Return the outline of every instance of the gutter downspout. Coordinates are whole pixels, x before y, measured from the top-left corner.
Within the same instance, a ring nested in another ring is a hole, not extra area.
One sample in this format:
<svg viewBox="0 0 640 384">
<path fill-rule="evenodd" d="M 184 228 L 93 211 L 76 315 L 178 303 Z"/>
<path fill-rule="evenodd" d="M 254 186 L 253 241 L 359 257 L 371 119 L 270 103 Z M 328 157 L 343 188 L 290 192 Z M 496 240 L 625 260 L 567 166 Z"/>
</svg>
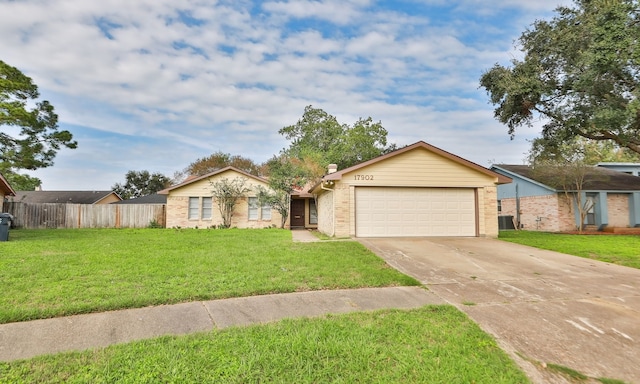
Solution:
<svg viewBox="0 0 640 384">
<path fill-rule="evenodd" d="M 519 196 L 518 183 L 516 183 L 515 186 L 516 206 L 516 223 L 517 227 L 516 230 L 520 230 L 521 229 L 520 226 L 521 226 L 520 221 L 520 200 Z"/>
<path fill-rule="evenodd" d="M 332 220 L 332 230 L 331 237 L 335 237 L 335 194 L 333 189 L 327 188 L 324 185 L 324 181 L 321 181 L 320 186 L 322 190 L 328 191 L 332 193 L 332 201 L 333 199 L 332 206 L 333 213 Z"/>
</svg>

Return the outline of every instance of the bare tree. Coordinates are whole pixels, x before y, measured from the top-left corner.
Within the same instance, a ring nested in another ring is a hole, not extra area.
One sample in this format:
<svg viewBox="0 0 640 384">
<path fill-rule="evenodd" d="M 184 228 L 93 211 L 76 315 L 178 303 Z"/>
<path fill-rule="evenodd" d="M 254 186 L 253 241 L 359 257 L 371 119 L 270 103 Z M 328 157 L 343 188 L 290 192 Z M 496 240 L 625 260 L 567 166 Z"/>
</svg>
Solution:
<svg viewBox="0 0 640 384">
<path fill-rule="evenodd" d="M 233 216 L 235 207 L 240 198 L 245 196 L 252 189 L 246 187 L 247 179 L 245 178 L 237 177 L 233 179 L 223 178 L 216 181 L 210 181 L 211 187 L 211 192 L 212 196 L 217 203 L 223 222 L 222 227 L 227 228 L 231 227 L 231 220 Z"/>
<path fill-rule="evenodd" d="M 563 191 L 572 213 L 574 205 L 578 211 L 579 221 L 577 228 L 582 233 L 586 217 L 589 212 L 594 206 L 594 200 L 585 198 L 583 193 L 586 179 L 593 167 L 581 161 L 574 161 L 570 162 L 545 162 L 534 165 L 533 172 L 534 178 L 542 181 L 548 185 L 559 190 Z"/>
</svg>

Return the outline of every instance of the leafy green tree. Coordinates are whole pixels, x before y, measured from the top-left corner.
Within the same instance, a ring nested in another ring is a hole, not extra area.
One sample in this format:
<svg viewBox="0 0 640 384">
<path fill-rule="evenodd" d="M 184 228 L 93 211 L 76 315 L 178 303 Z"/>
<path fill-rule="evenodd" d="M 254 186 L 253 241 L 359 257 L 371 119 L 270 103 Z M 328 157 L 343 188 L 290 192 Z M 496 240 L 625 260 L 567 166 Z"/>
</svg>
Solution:
<svg viewBox="0 0 640 384">
<path fill-rule="evenodd" d="M 42 184 L 41 180 L 38 178 L 30 176 L 26 174 L 22 174 L 14 172 L 9 168 L 7 163 L 0 163 L 0 174 L 2 174 L 9 183 L 14 190 L 19 191 L 33 191 Z"/>
<path fill-rule="evenodd" d="M 248 158 L 238 155 L 233 155 L 219 151 L 206 157 L 198 159 L 185 168 L 182 172 L 183 176 L 195 175 L 196 176 L 201 176 L 229 166 L 232 166 L 253 175 L 260 176 L 262 172 L 261 167 L 252 160 Z"/>
<path fill-rule="evenodd" d="M 550 142 L 561 143 L 579 136 L 590 140 L 614 142 L 618 146 L 640 154 L 640 99 L 640 8 L 637 0 L 574 0 L 575 7 L 560 7 L 556 9 L 556 16 L 549 21 L 536 21 L 518 40 L 524 56 L 523 60 L 513 59 L 510 68 L 497 64 L 481 76 L 480 83 L 486 90 L 493 105 L 496 119 L 507 125 L 509 134 L 513 136 L 518 127 L 531 125 L 540 118 L 545 122 L 542 133 L 544 139 Z"/>
<path fill-rule="evenodd" d="M 393 145 L 387 147 L 387 131 L 380 122 L 374 122 L 371 117 L 365 119 L 361 118 L 351 126 L 339 123 L 336 118 L 323 110 L 307 106 L 304 111 L 302 118 L 294 125 L 283 127 L 279 131 L 286 139 L 291 141 L 290 146 L 282 151 L 287 157 L 301 159 L 312 159 L 325 169 L 328 164 L 337 164 L 339 169 L 343 169 L 378 156 L 394 149 Z"/>
<path fill-rule="evenodd" d="M 222 226 L 226 229 L 230 227 L 235 208 L 240 198 L 246 195 L 250 190 L 246 185 L 248 179 L 240 177 L 237 177 L 233 179 L 224 178 L 210 182 L 211 186 L 211 194 L 217 204 L 223 220 Z"/>
<path fill-rule="evenodd" d="M 342 169 L 371 159 L 396 149 L 395 144 L 387 145 L 387 130 L 382 126 L 380 121 L 374 122 L 371 117 L 365 119 L 361 118 L 345 130 L 345 134 L 344 143 L 341 154 L 341 159 L 335 163 Z"/>
<path fill-rule="evenodd" d="M 290 194 L 296 190 L 301 190 L 309 181 L 319 177 L 320 171 L 313 159 L 307 158 L 306 161 L 284 155 L 279 156 L 275 156 L 266 162 L 266 167 L 269 173 L 268 182 L 269 188 L 258 186 L 258 193 L 257 197 L 261 204 L 265 204 L 278 211 L 281 216 L 281 228 L 283 228 L 289 216 L 290 206 Z"/>
<path fill-rule="evenodd" d="M 580 232 L 584 230 L 585 220 L 590 209 L 594 206 L 594 201 L 583 196 L 584 187 L 588 175 L 592 179 L 597 176 L 591 172 L 594 167 L 585 163 L 581 160 L 577 159 L 572 160 L 562 159 L 551 159 L 549 160 L 542 160 L 537 163 L 533 170 L 534 177 L 538 180 L 543 180 L 545 184 L 563 192 L 567 203 L 571 212 L 576 208 L 578 212 L 579 220 L 577 227 Z"/>
<path fill-rule="evenodd" d="M 58 130 L 58 117 L 54 111 L 54 107 L 47 101 L 36 101 L 39 97 L 38 89 L 30 77 L 26 76 L 18 69 L 0 61 L 0 126 L 2 130 L 0 134 L 0 161 L 5 171 L 4 176 L 10 178 L 12 173 L 17 174 L 17 170 L 23 169 L 30 170 L 52 166 L 55 155 L 62 147 L 77 148 L 77 142 L 72 140 L 72 134 L 66 130 Z"/>
<path fill-rule="evenodd" d="M 353 125 L 340 124 L 336 117 L 310 105 L 305 108 L 302 118 L 295 124 L 281 128 L 278 132 L 291 142 L 289 147 L 282 150 L 280 156 L 275 156 L 265 163 L 265 171 L 269 176 L 269 189 L 261 188 L 258 197 L 261 202 L 269 205 L 280 213 L 282 217 L 281 227 L 283 227 L 289 215 L 291 193 L 296 190 L 301 190 L 308 183 L 316 180 L 326 173 L 328 164 L 336 164 L 340 170 L 376 157 L 395 149 L 395 145 L 387 145 L 387 131 L 380 122 L 374 122 L 371 117 L 358 119 Z"/>
<path fill-rule="evenodd" d="M 594 141 L 581 137 L 577 137 L 561 143 L 538 138 L 532 141 L 532 145 L 528 159 L 533 168 L 533 174 L 535 178 L 556 189 L 563 192 L 570 211 L 577 209 L 579 220 L 577 227 L 579 231 L 583 231 L 586 217 L 589 211 L 594 205 L 593 199 L 584 198 L 583 191 L 587 178 L 592 181 L 603 176 L 595 172 L 593 165 L 603 161 L 632 161 L 639 156 L 638 154 L 618 147 L 611 141 L 606 142 Z"/>
<path fill-rule="evenodd" d="M 273 190 L 265 188 L 261 186 L 257 186 L 258 198 L 261 205 L 267 205 L 274 209 L 281 215 L 281 219 L 280 228 L 284 228 L 286 222 L 289 215 L 291 198 L 290 200 L 291 195 L 281 190 Z"/>
<path fill-rule="evenodd" d="M 126 181 L 124 184 L 116 183 L 112 188 L 112 190 L 124 199 L 129 199 L 153 194 L 171 185 L 171 179 L 159 173 L 155 173 L 151 174 L 148 170 L 138 171 L 131 170 L 126 173 Z"/>
<path fill-rule="evenodd" d="M 578 161 L 588 165 L 594 165 L 600 162 L 640 162 L 640 154 L 632 151 L 627 148 L 621 148 L 611 141 L 595 141 L 586 139 L 582 137 L 577 137 L 563 142 L 550 141 L 543 138 L 537 138 L 531 141 L 531 147 L 528 153 L 527 158 L 528 163 L 533 165 L 541 163 L 552 162 L 559 162 L 570 163 Z"/>
</svg>

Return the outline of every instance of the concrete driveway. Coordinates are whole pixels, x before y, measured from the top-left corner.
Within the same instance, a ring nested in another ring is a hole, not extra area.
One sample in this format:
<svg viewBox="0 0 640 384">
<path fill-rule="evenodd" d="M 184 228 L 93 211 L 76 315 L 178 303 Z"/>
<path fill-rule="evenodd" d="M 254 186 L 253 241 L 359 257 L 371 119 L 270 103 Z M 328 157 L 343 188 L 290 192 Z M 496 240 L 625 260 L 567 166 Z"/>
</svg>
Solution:
<svg viewBox="0 0 640 384">
<path fill-rule="evenodd" d="M 393 267 L 419 280 L 432 291 L 467 314 L 485 330 L 496 338 L 499 344 L 527 373 L 534 383 L 566 382 L 563 378 L 544 368 L 544 364 L 555 364 L 571 368 L 594 378 L 606 377 L 632 383 L 640 383 L 640 270 L 595 261 L 492 239 L 478 238 L 424 238 L 378 239 L 369 238 L 358 240 L 384 259 Z"/>
</svg>

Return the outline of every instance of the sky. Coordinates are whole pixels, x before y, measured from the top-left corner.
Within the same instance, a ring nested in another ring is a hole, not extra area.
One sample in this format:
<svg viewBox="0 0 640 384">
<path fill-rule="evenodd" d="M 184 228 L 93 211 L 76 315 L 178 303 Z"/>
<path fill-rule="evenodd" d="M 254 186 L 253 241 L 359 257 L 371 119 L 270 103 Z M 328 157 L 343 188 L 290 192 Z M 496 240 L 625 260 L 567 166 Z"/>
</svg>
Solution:
<svg viewBox="0 0 640 384">
<path fill-rule="evenodd" d="M 59 128 L 72 132 L 79 148 L 59 150 L 53 166 L 28 173 L 41 179 L 43 190 L 110 190 L 115 183 L 124 183 L 127 170 L 157 172 L 170 177 L 193 162 L 218 151 L 247 157 L 261 164 L 290 144 L 277 131 L 298 121 L 309 104 L 337 117 L 340 123 L 351 125 L 361 117 L 380 121 L 388 131 L 388 141 L 402 147 L 421 140 L 483 166 L 499 163 L 522 164 L 531 139 L 537 136 L 540 127 L 520 128 L 512 141 L 505 126 L 495 120 L 486 91 L 479 87 L 479 77 L 496 63 L 504 65 L 523 55 L 513 43 L 536 19 L 550 19 L 558 5 L 572 5 L 571 0 L 299 0 L 181 0 L 0 0 L 0 59 L 29 75 L 39 87 L 40 99 L 50 101 L 59 116 Z"/>
</svg>

